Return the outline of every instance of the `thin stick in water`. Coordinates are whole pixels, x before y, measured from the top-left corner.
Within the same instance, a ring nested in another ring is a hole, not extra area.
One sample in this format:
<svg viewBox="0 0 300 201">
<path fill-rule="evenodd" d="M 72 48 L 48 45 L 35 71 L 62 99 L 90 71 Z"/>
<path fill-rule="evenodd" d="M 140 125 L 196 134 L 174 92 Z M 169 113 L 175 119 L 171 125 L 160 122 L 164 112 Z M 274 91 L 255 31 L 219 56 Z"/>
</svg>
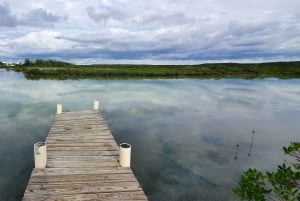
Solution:
<svg viewBox="0 0 300 201">
<path fill-rule="evenodd" d="M 238 143 L 236 146 L 236 151 L 235 158 L 233 159 L 237 160 L 238 157 L 237 157 L 239 145 Z"/>
<path fill-rule="evenodd" d="M 252 138 L 249 151 L 248 156 L 252 155 L 251 154 L 253 143 L 255 131 L 253 129 L 252 134 Z"/>
</svg>

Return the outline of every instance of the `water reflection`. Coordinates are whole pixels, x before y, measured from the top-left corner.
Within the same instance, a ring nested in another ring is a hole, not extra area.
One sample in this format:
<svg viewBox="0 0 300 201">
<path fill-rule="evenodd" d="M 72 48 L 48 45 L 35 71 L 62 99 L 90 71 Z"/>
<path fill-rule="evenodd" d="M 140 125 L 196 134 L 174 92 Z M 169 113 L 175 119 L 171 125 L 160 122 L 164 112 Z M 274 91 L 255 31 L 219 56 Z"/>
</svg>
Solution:
<svg viewBox="0 0 300 201">
<path fill-rule="evenodd" d="M 284 157 L 281 152 L 281 147 L 288 144 L 292 140 L 299 139 L 298 124 L 300 117 L 299 109 L 300 103 L 300 80 L 287 80 L 267 79 L 247 80 L 237 79 L 203 80 L 190 79 L 174 80 L 149 80 L 103 81 L 99 80 L 57 81 L 49 80 L 31 81 L 25 80 L 21 74 L 4 71 L 0 71 L 0 108 L 1 112 L 0 117 L 0 200 L 20 200 L 33 164 L 32 147 L 34 142 L 44 140 L 54 117 L 56 103 L 62 103 L 65 110 L 70 111 L 91 108 L 93 99 L 100 99 L 101 110 L 115 137 L 118 142 L 130 142 L 133 146 L 133 169 L 150 199 L 151 200 L 235 200 L 231 190 L 238 180 L 241 172 L 250 167 L 256 167 L 262 170 L 275 168 L 277 163 Z M 248 156 L 251 143 L 252 130 L 255 130 L 255 137 L 251 149 L 251 157 Z M 234 159 L 237 149 L 236 144 L 239 144 L 236 161 Z"/>
</svg>

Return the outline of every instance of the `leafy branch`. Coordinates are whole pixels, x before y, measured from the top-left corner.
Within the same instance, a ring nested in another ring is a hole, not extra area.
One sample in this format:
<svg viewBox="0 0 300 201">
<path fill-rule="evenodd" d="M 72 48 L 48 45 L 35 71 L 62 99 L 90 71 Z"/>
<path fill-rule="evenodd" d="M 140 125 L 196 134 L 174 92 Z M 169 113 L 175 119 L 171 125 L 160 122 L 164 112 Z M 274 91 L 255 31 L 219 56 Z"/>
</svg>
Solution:
<svg viewBox="0 0 300 201">
<path fill-rule="evenodd" d="M 300 201 L 300 174 L 299 170 L 300 164 L 299 165 L 300 147 L 300 142 L 296 141 L 297 142 L 291 142 L 288 147 L 283 147 L 284 153 L 292 156 L 296 158 L 296 162 L 289 166 L 284 163 L 282 165 L 278 165 L 277 170 L 269 172 L 263 173 L 255 169 L 249 169 L 245 172 L 243 174 L 240 181 L 237 186 L 233 189 L 234 193 L 242 199 L 240 200 L 259 201 L 271 200 L 292 201 Z"/>
</svg>

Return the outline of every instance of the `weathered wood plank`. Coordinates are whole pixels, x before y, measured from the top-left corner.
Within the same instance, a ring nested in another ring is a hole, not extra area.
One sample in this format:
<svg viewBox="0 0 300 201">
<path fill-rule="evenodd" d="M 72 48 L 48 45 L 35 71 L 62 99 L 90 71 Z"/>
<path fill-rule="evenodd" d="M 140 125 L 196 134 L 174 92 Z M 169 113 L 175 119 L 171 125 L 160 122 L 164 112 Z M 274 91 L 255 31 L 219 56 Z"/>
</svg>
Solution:
<svg viewBox="0 0 300 201">
<path fill-rule="evenodd" d="M 49 160 L 47 163 L 47 167 L 51 168 L 54 167 L 64 167 L 68 168 L 73 167 L 98 167 L 109 166 L 114 167 L 118 166 L 118 163 L 115 161 L 103 161 L 89 160 L 81 161 L 65 160 L 61 161 L 53 160 Z"/>
<path fill-rule="evenodd" d="M 101 130 L 108 130 L 108 127 L 105 125 L 86 124 L 83 124 L 80 122 L 78 122 L 78 124 L 80 123 L 83 125 L 78 126 L 74 125 L 65 125 L 67 124 L 59 125 L 54 125 L 51 129 L 50 131 L 58 130 L 61 131 L 71 129 L 84 129 L 89 131 L 90 130 L 96 129 Z"/>
<path fill-rule="evenodd" d="M 101 147 L 63 147 L 55 146 L 57 147 L 52 146 L 54 147 L 47 147 L 47 152 L 48 150 L 51 151 L 90 151 L 88 150 L 93 151 L 114 151 L 116 150 L 115 147 L 111 146 Z"/>
<path fill-rule="evenodd" d="M 38 169 L 34 169 L 32 173 L 33 176 L 41 176 L 45 175 L 49 176 L 54 175 L 65 175 L 84 174 L 124 174 L 124 173 L 128 174 L 132 174 L 132 170 L 130 168 L 118 167 L 105 167 L 106 166 L 99 168 L 100 167 L 94 168 L 96 167 L 88 168 L 52 168 Z"/>
<path fill-rule="evenodd" d="M 113 135 L 109 132 L 103 131 L 101 132 L 97 131 L 94 131 L 90 132 L 71 132 L 67 133 L 65 132 L 55 133 L 57 132 L 49 133 L 47 139 L 49 138 L 62 139 L 67 138 L 76 139 L 87 138 L 89 137 L 98 139 L 107 138 L 115 139 L 111 136 Z"/>
<path fill-rule="evenodd" d="M 95 111 L 88 110 L 79 112 L 69 112 L 57 115 L 46 139 L 47 149 L 47 168 L 41 169 L 33 169 L 30 179 L 22 201 L 37 201 L 41 200 L 54 201 L 81 201 L 85 200 L 89 201 L 102 200 L 112 201 L 127 200 L 144 201 L 148 200 L 130 168 L 121 168 L 118 161 L 119 157 L 119 148 L 109 129 L 100 113 Z"/>
<path fill-rule="evenodd" d="M 67 184 L 71 182 L 78 183 L 84 183 L 98 181 L 106 182 L 111 181 L 119 181 L 117 182 L 126 181 L 136 181 L 135 175 L 131 174 L 76 174 L 74 175 L 55 175 L 47 176 L 41 175 L 43 176 L 38 176 L 32 175 L 29 182 L 30 184 L 45 183 L 60 184 L 64 184 L 69 185 Z"/>
<path fill-rule="evenodd" d="M 63 147 L 67 148 L 68 147 L 79 147 L 77 148 L 82 147 L 86 148 L 103 147 L 115 147 L 113 148 L 118 149 L 118 147 L 116 143 L 114 142 L 95 143 L 79 143 L 81 142 L 73 143 L 66 143 L 68 142 L 62 143 L 48 143 L 47 141 L 47 147 L 51 148 L 56 147 L 58 148 Z"/>
<path fill-rule="evenodd" d="M 127 200 L 142 201 L 146 201 L 147 199 L 143 191 L 135 191 L 131 192 L 127 192 L 107 193 L 102 193 L 84 194 L 64 195 L 58 196 L 60 195 L 50 195 L 40 196 L 32 195 L 24 196 L 23 201 L 97 201 L 114 201 Z"/>
<path fill-rule="evenodd" d="M 78 155 L 72 156 L 59 156 L 51 155 L 47 157 L 48 161 L 53 160 L 59 160 L 57 161 L 64 160 L 68 161 L 73 160 L 79 161 L 90 160 L 96 160 L 100 161 L 105 160 L 111 160 L 116 161 L 118 160 L 118 156 L 117 155 L 113 156 L 99 156 L 95 155 L 81 156 L 76 156 Z"/>
<path fill-rule="evenodd" d="M 102 136 L 106 137 L 110 136 L 111 138 L 111 133 L 106 131 L 101 131 L 95 130 L 90 132 L 84 131 L 65 131 L 67 132 L 63 131 L 62 130 L 59 134 L 58 132 L 49 133 L 49 137 L 67 137 L 78 137 L 82 136 L 83 137 L 87 137 L 91 136 L 97 138 L 97 135 L 100 139 Z M 100 136 L 98 135 L 101 134 Z"/>
<path fill-rule="evenodd" d="M 51 129 L 50 134 L 53 133 L 53 134 L 64 133 L 79 133 L 83 132 L 88 133 L 93 133 L 97 132 L 102 133 L 103 131 L 103 133 L 107 132 L 105 133 L 110 133 L 109 129 L 107 128 L 98 128 L 100 127 L 96 128 L 88 127 L 89 128 L 79 127 L 80 128 L 72 127 L 74 128 L 69 127 L 66 127 L 62 128 L 55 128 Z"/>
<path fill-rule="evenodd" d="M 118 156 L 119 154 L 119 152 L 115 150 L 47 150 L 48 155 L 57 156 L 87 156 L 91 155 L 106 156 Z"/>
<path fill-rule="evenodd" d="M 76 123 L 74 124 L 76 125 L 67 124 L 63 123 L 62 125 L 58 124 L 53 124 L 53 126 L 50 131 L 57 130 L 63 130 L 74 129 L 79 128 L 88 130 L 97 129 L 101 130 L 106 129 L 108 129 L 107 125 L 103 123 L 104 124 L 95 124 L 97 123 L 92 124 L 80 122 Z"/>
<path fill-rule="evenodd" d="M 106 142 L 112 143 L 116 143 L 114 139 L 110 137 L 104 138 L 94 138 L 96 139 L 90 138 L 91 139 L 83 138 L 79 139 L 69 138 L 54 138 L 56 137 L 50 138 L 48 136 L 47 140 L 47 144 L 56 143 L 56 144 L 71 143 L 108 143 Z"/>
<path fill-rule="evenodd" d="M 59 184 L 54 185 L 50 184 L 36 185 L 29 185 L 26 190 L 26 191 L 30 196 L 30 194 L 39 195 L 45 195 L 49 194 L 54 195 L 69 195 L 85 193 L 102 193 L 117 192 L 136 191 L 140 191 L 142 190 L 140 186 L 137 182 L 119 182 L 111 183 L 99 182 L 95 182 L 93 183 L 76 184 L 70 183 L 69 185 Z"/>
<path fill-rule="evenodd" d="M 111 132 L 110 131 L 105 129 L 105 130 L 98 129 L 88 130 L 82 130 L 84 129 L 80 130 L 78 129 L 74 130 L 76 129 L 72 130 L 71 129 L 67 130 L 60 131 L 60 130 L 55 131 L 51 131 L 49 134 L 49 136 L 52 135 L 67 135 L 65 134 L 71 135 L 69 134 L 76 135 L 81 135 L 79 134 L 86 135 L 111 135 Z"/>
</svg>

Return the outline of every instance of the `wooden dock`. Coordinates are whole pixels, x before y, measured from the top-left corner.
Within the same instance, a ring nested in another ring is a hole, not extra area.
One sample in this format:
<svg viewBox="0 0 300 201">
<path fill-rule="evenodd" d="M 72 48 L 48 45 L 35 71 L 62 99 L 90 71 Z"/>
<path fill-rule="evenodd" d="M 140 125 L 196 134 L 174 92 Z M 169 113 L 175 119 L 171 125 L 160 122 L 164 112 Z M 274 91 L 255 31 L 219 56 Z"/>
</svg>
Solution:
<svg viewBox="0 0 300 201">
<path fill-rule="evenodd" d="M 95 110 L 62 113 L 57 116 L 46 139 L 47 153 L 47 164 L 46 168 L 38 169 L 33 169 L 29 182 L 24 194 L 23 201 L 77 201 L 106 200 L 110 201 L 125 200 L 145 201 L 148 200 L 141 187 L 130 168 L 122 167 L 118 163 L 119 155 L 119 148 L 103 118 L 99 112 Z"/>
</svg>

